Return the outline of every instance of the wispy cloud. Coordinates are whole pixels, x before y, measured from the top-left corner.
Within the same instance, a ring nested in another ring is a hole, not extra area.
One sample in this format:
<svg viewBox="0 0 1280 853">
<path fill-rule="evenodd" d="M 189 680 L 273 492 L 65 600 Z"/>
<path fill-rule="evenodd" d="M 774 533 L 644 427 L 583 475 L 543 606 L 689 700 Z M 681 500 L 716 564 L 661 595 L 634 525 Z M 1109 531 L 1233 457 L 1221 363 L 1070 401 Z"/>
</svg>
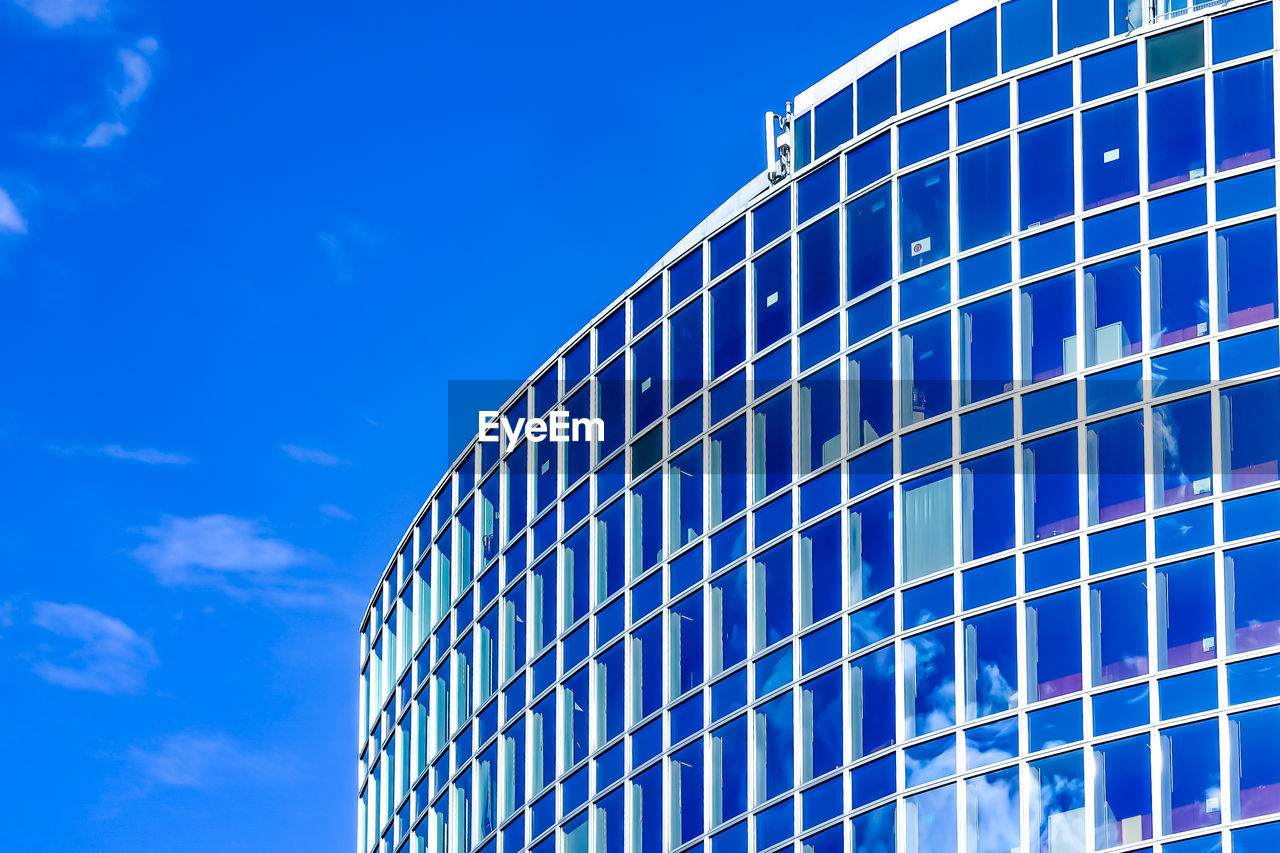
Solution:
<svg viewBox="0 0 1280 853">
<path fill-rule="evenodd" d="M 97 20 L 106 14 L 108 5 L 107 0 L 14 0 L 18 5 L 26 9 L 48 27 L 58 28 L 84 20 Z"/>
<path fill-rule="evenodd" d="M 0 187 L 0 233 L 27 234 L 27 223 L 11 197 L 4 189 Z"/>
<path fill-rule="evenodd" d="M 115 110 L 113 115 L 97 124 L 89 133 L 82 144 L 86 148 L 104 148 L 130 133 L 125 120 L 131 107 L 138 103 L 149 88 L 153 74 L 150 58 L 159 50 L 158 41 L 153 37 L 148 36 L 139 39 L 129 46 L 121 48 L 117 51 L 116 57 L 120 67 L 121 81 L 112 91 L 115 103 Z"/>
<path fill-rule="evenodd" d="M 328 517 L 344 521 L 355 521 L 355 516 L 341 507 L 331 504 L 323 504 L 319 506 L 319 511 L 324 515 Z"/>
<path fill-rule="evenodd" d="M 339 465 L 343 461 L 338 456 L 323 450 L 282 443 L 281 449 L 285 454 L 296 461 L 330 467 Z"/>
<path fill-rule="evenodd" d="M 72 689 L 93 691 L 111 694 L 137 692 L 143 685 L 146 673 L 157 665 L 159 661 L 151 642 L 120 620 L 84 605 L 36 602 L 31 623 L 68 642 L 69 647 L 62 653 L 51 651 L 32 668 L 35 674 L 49 683 Z"/>
<path fill-rule="evenodd" d="M 151 448 L 127 449 L 119 445 L 109 445 L 100 449 L 100 453 L 111 458 L 138 462 L 150 465 L 185 465 L 193 462 L 191 458 L 180 454 L 167 452 Z"/>
<path fill-rule="evenodd" d="M 144 745 L 130 748 L 127 757 L 135 767 L 145 784 L 154 787 L 207 788 L 227 783 L 247 781 L 261 783 L 280 778 L 288 773 L 288 766 L 279 754 L 257 752 L 226 735 L 189 731 L 169 735 Z"/>
<path fill-rule="evenodd" d="M 257 521 L 223 514 L 213 514 L 193 518 L 165 517 L 159 525 L 142 528 L 142 533 L 150 541 L 134 549 L 133 555 L 164 580 L 184 580 L 188 572 L 205 570 L 221 573 L 271 573 L 306 564 L 310 554 L 282 539 L 275 537 Z"/>
<path fill-rule="evenodd" d="M 128 127 L 119 121 L 112 120 L 102 122 L 95 126 L 85 139 L 82 147 L 89 148 L 104 148 L 110 146 L 115 140 L 128 134 Z"/>
</svg>

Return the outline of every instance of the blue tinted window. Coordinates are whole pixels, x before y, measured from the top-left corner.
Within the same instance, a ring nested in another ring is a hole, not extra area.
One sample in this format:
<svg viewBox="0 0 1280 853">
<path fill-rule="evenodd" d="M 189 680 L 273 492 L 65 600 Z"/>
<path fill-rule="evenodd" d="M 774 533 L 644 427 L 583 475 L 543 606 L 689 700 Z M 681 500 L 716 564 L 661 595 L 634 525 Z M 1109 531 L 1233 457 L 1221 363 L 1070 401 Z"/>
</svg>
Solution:
<svg viewBox="0 0 1280 853">
<path fill-rule="evenodd" d="M 619 308 L 599 325 L 596 330 L 597 344 L 597 363 L 600 364 L 606 361 L 621 348 L 626 338 L 626 315 L 625 308 Z"/>
<path fill-rule="evenodd" d="M 1277 353 L 1277 332 L 1274 328 L 1223 340 L 1220 344 L 1220 374 L 1222 379 L 1229 379 L 1255 372 L 1280 366 L 1280 357 Z"/>
<path fill-rule="evenodd" d="M 1076 700 L 1029 713 L 1027 718 L 1028 722 L 1029 749 L 1033 752 L 1078 741 L 1083 739 L 1083 727 L 1082 702 Z"/>
<path fill-rule="evenodd" d="M 1280 694 L 1280 654 L 1263 657 L 1232 664 L 1228 666 L 1228 690 L 1230 703 L 1237 704 L 1275 697 Z"/>
<path fill-rule="evenodd" d="M 832 317 L 815 328 L 802 334 L 799 341 L 801 370 L 805 370 L 819 363 L 829 356 L 833 355 L 840 349 L 840 325 L 838 317 Z"/>
<path fill-rule="evenodd" d="M 905 320 L 942 305 L 950 299 L 950 267 L 944 266 L 930 272 L 902 282 L 899 286 L 900 294 L 900 319 Z"/>
<path fill-rule="evenodd" d="M 885 337 L 853 353 L 849 362 L 851 450 L 873 442 L 886 435 L 892 430 L 892 408 L 893 390 L 891 338 Z"/>
<path fill-rule="evenodd" d="M 992 9 L 952 28 L 951 33 L 951 68 L 952 90 L 957 91 L 994 76 L 997 70 L 996 10 Z"/>
<path fill-rule="evenodd" d="M 945 314 L 909 327 L 902 332 L 903 360 L 903 379 L 910 391 L 909 397 L 904 389 L 903 424 L 918 422 L 949 410 L 951 406 L 950 347 L 950 318 Z"/>
<path fill-rule="evenodd" d="M 849 343 L 855 343 L 888 327 L 891 322 L 891 298 L 889 289 L 852 306 L 848 311 L 849 334 Z"/>
<path fill-rule="evenodd" d="M 1135 465 L 1135 460 L 1142 458 L 1144 445 L 1143 417 L 1137 413 L 1125 415 L 1091 424 L 1086 432 L 1090 450 L 1089 471 L 1089 499 L 1090 523 L 1104 523 L 1142 512 L 1145 507 L 1145 477 L 1140 465 Z"/>
<path fill-rule="evenodd" d="M 1075 369 L 1075 276 L 1069 273 L 1046 281 L 1027 286 L 1022 289 L 1022 332 L 1024 343 L 1023 381 L 1040 382 Z"/>
<path fill-rule="evenodd" d="M 1002 21 L 1002 70 L 1009 71 L 1048 57 L 1052 52 L 1052 0 L 1007 0 L 1001 5 Z"/>
<path fill-rule="evenodd" d="M 963 605 L 965 609 L 979 607 L 1014 596 L 1016 592 L 1015 564 L 1012 558 L 1005 559 L 966 571 L 963 576 Z"/>
<path fill-rule="evenodd" d="M 1145 527 L 1139 522 L 1090 535 L 1089 540 L 1090 573 L 1097 574 L 1145 561 L 1146 544 Z"/>
<path fill-rule="evenodd" d="M 1073 539 L 1057 545 L 1028 552 L 1025 556 L 1025 583 L 1029 592 L 1080 578 L 1080 563 L 1079 540 Z M 1075 594 L 1075 589 L 1040 601 L 1059 600 Z M 1064 432 L 1059 437 L 1073 435 Z"/>
<path fill-rule="evenodd" d="M 881 485 L 889 479 L 893 470 L 893 456 L 891 443 L 886 443 L 854 459 L 849 463 L 850 495 L 856 495 Z"/>
<path fill-rule="evenodd" d="M 849 525 L 850 559 L 852 574 L 851 594 L 856 602 L 889 589 L 893 585 L 894 561 L 892 520 L 893 516 L 893 491 L 885 491 L 851 507 Z M 890 651 L 889 659 L 891 664 L 893 655 Z"/>
<path fill-rule="evenodd" d="M 1086 102 L 1136 86 L 1138 82 L 1137 75 L 1137 45 L 1131 43 L 1081 60 L 1081 78 L 1082 100 Z"/>
<path fill-rule="evenodd" d="M 1109 734 L 1138 726 L 1144 726 L 1150 723 L 1150 700 L 1148 686 L 1144 684 L 1093 696 L 1093 733 L 1095 737 Z"/>
<path fill-rule="evenodd" d="M 1090 209 L 1138 194 L 1139 179 L 1138 153 L 1137 98 L 1128 98 L 1123 100 L 1087 111 L 1083 114 L 1082 135 L 1082 155 L 1084 178 L 1084 209 Z"/>
<path fill-rule="evenodd" d="M 1149 203 L 1149 229 L 1151 238 L 1156 239 L 1175 233 L 1204 225 L 1207 221 L 1206 205 L 1207 193 L 1204 186 L 1198 186 L 1187 190 L 1153 199 Z"/>
<path fill-rule="evenodd" d="M 1179 400 L 1153 409 L 1155 466 L 1160 473 L 1155 496 L 1157 507 L 1169 506 L 1212 493 L 1211 471 L 1210 408 L 1208 395 Z M 1176 449 L 1174 453 L 1163 452 L 1165 447 Z"/>
<path fill-rule="evenodd" d="M 839 215 L 838 210 L 799 233 L 799 245 L 800 315 L 802 324 L 818 317 L 835 307 L 840 302 Z"/>
<path fill-rule="evenodd" d="M 1275 206 L 1276 202 L 1275 174 L 1273 169 L 1267 169 L 1236 177 L 1218 181 L 1216 185 L 1216 218 L 1220 220 L 1229 219 Z"/>
<path fill-rule="evenodd" d="M 965 462 L 961 470 L 963 518 L 968 519 L 968 533 L 962 540 L 962 560 L 979 559 L 1009 549 L 1016 544 L 1014 527 L 1015 511 L 1013 502 L 1014 454 L 1013 450 L 1005 450 Z"/>
<path fill-rule="evenodd" d="M 949 145 L 949 112 L 944 108 L 902 125 L 899 131 L 899 168 L 904 168 L 946 150 Z"/>
<path fill-rule="evenodd" d="M 895 114 L 897 102 L 896 91 L 896 80 L 897 74 L 896 59 L 891 59 L 857 80 L 857 104 L 858 132 L 864 132 Z"/>
<path fill-rule="evenodd" d="M 1084 220 L 1084 257 L 1088 258 L 1136 244 L 1140 239 L 1140 206 L 1136 204 L 1123 208 Z"/>
<path fill-rule="evenodd" d="M 784 242 L 754 261 L 755 350 L 759 351 L 791 332 L 791 261 L 789 240 Z"/>
<path fill-rule="evenodd" d="M 1208 382 L 1210 377 L 1209 345 L 1205 345 L 1179 351 L 1152 359 L 1152 395 L 1158 397 L 1195 388 Z"/>
<path fill-rule="evenodd" d="M 957 106 L 957 121 L 958 143 L 963 144 L 1005 129 L 1009 128 L 1009 86 L 1002 86 L 989 92 L 960 101 Z"/>
<path fill-rule="evenodd" d="M 1018 84 L 1018 118 L 1020 122 L 1026 122 L 1071 107 L 1074 99 L 1072 65 L 1065 64 L 1020 80 Z"/>
<path fill-rule="evenodd" d="M 1272 7 L 1270 3 L 1213 19 L 1213 62 L 1222 62 L 1242 57 L 1252 53 L 1270 49 L 1273 45 Z"/>
<path fill-rule="evenodd" d="M 1074 169 L 1066 167 L 1075 160 L 1074 150 L 1072 120 L 1067 118 L 1019 134 L 1020 154 L 1021 224 L 1022 229 L 1050 222 L 1072 214 L 1074 207 Z"/>
<path fill-rule="evenodd" d="M 888 281 L 892 275 L 892 184 L 887 184 L 860 197 L 849 204 L 847 218 L 848 270 L 848 297 L 854 298 Z"/>
<path fill-rule="evenodd" d="M 852 87 L 848 87 L 819 104 L 814 111 L 814 131 L 815 157 L 820 157 L 853 137 L 853 102 Z"/>
<path fill-rule="evenodd" d="M 1024 445 L 1030 500 L 1030 513 L 1026 533 L 1027 541 L 1042 540 L 1078 529 L 1080 525 L 1077 490 L 1078 484 L 1077 450 L 1075 430 L 1070 430 Z M 1032 586 L 1032 573 L 1028 562 L 1027 586 Z M 1078 576 L 1078 554 L 1073 572 Z"/>
<path fill-rule="evenodd" d="M 1205 140 L 1205 96 L 1203 80 L 1198 77 L 1181 83 L 1149 91 L 1147 96 L 1148 146 L 1148 178 L 1151 191 L 1204 176 L 1206 163 Z"/>
<path fill-rule="evenodd" d="M 1225 304 L 1220 306 L 1220 326 L 1227 330 L 1273 319 L 1276 315 L 1277 287 L 1277 251 L 1275 218 L 1268 218 L 1220 230 L 1217 235 L 1218 277 L 1219 285 Z"/>
<path fill-rule="evenodd" d="M 1272 67 L 1270 59 L 1220 71 L 1214 74 L 1216 168 L 1220 171 L 1236 168 L 1271 158 L 1274 150 L 1274 121 Z"/>
<path fill-rule="evenodd" d="M 961 381 L 961 404 L 966 405 L 986 399 L 1012 389 L 1012 324 L 1011 295 L 1007 293 L 967 305 L 961 309 L 960 375 Z"/>
<path fill-rule="evenodd" d="M 846 194 L 852 194 L 889 174 L 890 170 L 890 157 L 891 151 L 889 134 L 885 133 L 853 149 L 846 157 L 847 181 Z"/>
<path fill-rule="evenodd" d="M 1024 433 L 1029 433 L 1052 427 L 1077 417 L 1077 408 L 1076 387 L 1074 381 L 1037 392 L 1028 394 L 1023 397 L 1022 421 Z"/>
<path fill-rule="evenodd" d="M 746 340 L 743 331 L 745 324 L 745 274 L 740 271 L 710 290 L 711 307 L 712 365 L 714 377 L 722 376 L 746 359 Z"/>
<path fill-rule="evenodd" d="M 1071 0 L 1071 2 L 1060 2 L 1057 9 L 1058 27 L 1058 51 L 1063 52 L 1106 38 L 1110 35 L 1110 11 L 1108 7 L 1109 0 Z"/>
<path fill-rule="evenodd" d="M 807 111 L 795 117 L 793 127 L 794 144 L 793 151 L 794 165 L 797 170 L 803 168 L 812 162 L 812 113 Z"/>
<path fill-rule="evenodd" d="M 1011 263 L 1011 246 L 1006 244 L 960 261 L 959 266 L 959 288 L 961 297 L 971 296 L 997 286 L 1008 283 L 1012 280 Z"/>
<path fill-rule="evenodd" d="M 1113 26 L 1115 35 L 1122 35 L 1130 33 L 1142 25 L 1143 21 L 1143 5 L 1141 0 L 1113 0 Z"/>
<path fill-rule="evenodd" d="M 946 34 L 940 34 L 902 52 L 902 88 L 901 99 L 903 110 L 909 109 L 946 94 Z"/>
<path fill-rule="evenodd" d="M 1010 235 L 1010 213 L 1011 181 L 1009 140 L 1005 138 L 960 155 L 958 161 L 960 238 L 961 251 Z"/>
<path fill-rule="evenodd" d="M 700 247 L 675 264 L 670 270 L 670 304 L 674 307 L 703 286 L 703 254 Z M 736 227 L 739 229 L 738 238 L 738 257 L 735 261 L 741 259 L 744 248 L 743 239 L 746 233 L 743 224 L 740 220 Z"/>
<path fill-rule="evenodd" d="M 1011 401 L 1006 401 L 961 416 L 961 451 L 966 453 L 1013 438 L 1013 410 Z"/>
<path fill-rule="evenodd" d="M 758 249 L 770 243 L 789 229 L 791 224 L 790 192 L 783 192 L 753 211 L 753 247 Z"/>
<path fill-rule="evenodd" d="M 1207 546 L 1213 544 L 1213 511 L 1210 505 L 1160 517 L 1155 519 L 1155 551 L 1157 557 L 1163 557 Z"/>
<path fill-rule="evenodd" d="M 1089 376 L 1086 381 L 1086 411 L 1090 415 L 1138 402 L 1142 399 L 1142 364 L 1132 364 Z"/>
<path fill-rule="evenodd" d="M 917 268 L 945 257 L 950 253 L 949 234 L 950 166 L 946 160 L 901 178 L 899 185 L 899 219 L 901 264 L 904 271 Z"/>
<path fill-rule="evenodd" d="M 1021 240 L 1021 276 L 1026 277 L 1073 262 L 1075 257 L 1075 231 L 1073 226 L 1068 225 Z"/>
<path fill-rule="evenodd" d="M 679 311 L 671 320 L 670 337 L 671 344 L 670 371 L 671 403 L 676 404 L 703 388 L 703 301 L 698 299 Z"/>
<path fill-rule="evenodd" d="M 746 228 L 745 219 L 740 219 L 710 239 L 710 273 L 712 280 L 730 269 L 745 257 L 746 249 Z M 701 269 L 697 271 L 700 280 Z M 673 268 L 673 280 L 675 275 Z"/>
<path fill-rule="evenodd" d="M 839 197 L 839 181 L 840 167 L 838 162 L 832 162 L 799 181 L 797 188 L 797 220 L 802 223 L 818 213 L 836 203 Z"/>
<path fill-rule="evenodd" d="M 945 421 L 934 426 L 905 435 L 902 439 L 901 453 L 902 457 L 902 470 L 904 474 L 941 461 L 951 455 L 952 433 L 950 421 Z"/>
<path fill-rule="evenodd" d="M 1166 720 L 1211 710 L 1217 706 L 1217 685 L 1216 670 L 1210 669 L 1162 679 L 1159 683 L 1159 695 L 1161 710 L 1161 719 Z M 1230 667 L 1227 675 L 1230 683 Z"/>
</svg>

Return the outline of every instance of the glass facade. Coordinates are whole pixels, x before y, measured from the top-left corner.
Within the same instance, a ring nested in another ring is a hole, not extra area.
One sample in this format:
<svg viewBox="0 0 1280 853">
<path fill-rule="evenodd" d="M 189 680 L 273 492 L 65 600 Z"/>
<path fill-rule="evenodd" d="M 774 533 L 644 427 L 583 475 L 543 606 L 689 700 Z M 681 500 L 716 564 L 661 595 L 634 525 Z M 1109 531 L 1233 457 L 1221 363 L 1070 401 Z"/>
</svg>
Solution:
<svg viewBox="0 0 1280 853">
<path fill-rule="evenodd" d="M 560 409 L 606 422 L 602 442 L 472 443 L 422 508 L 383 574 L 361 626 L 358 853 L 624 853 L 766 851 L 1270 851 L 1280 848 L 1280 330 L 1277 262 L 1275 20 L 1270 3 L 1139 4 L 1125 0 L 961 0 L 874 48 L 797 100 L 790 175 L 756 179 L 556 355 L 504 407 L 509 420 Z"/>
</svg>

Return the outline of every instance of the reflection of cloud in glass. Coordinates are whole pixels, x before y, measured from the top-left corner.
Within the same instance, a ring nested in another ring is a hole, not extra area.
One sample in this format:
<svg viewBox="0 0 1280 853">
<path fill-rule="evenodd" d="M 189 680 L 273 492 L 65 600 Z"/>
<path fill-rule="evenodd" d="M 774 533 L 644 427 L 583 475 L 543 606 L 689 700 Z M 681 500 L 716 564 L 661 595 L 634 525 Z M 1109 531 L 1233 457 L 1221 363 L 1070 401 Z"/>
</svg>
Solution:
<svg viewBox="0 0 1280 853">
<path fill-rule="evenodd" d="M 1006 853 L 1019 847 L 1020 831 L 1019 808 L 1018 769 L 1015 767 L 969 780 L 967 787 L 967 793 L 970 806 L 970 853 Z"/>
</svg>

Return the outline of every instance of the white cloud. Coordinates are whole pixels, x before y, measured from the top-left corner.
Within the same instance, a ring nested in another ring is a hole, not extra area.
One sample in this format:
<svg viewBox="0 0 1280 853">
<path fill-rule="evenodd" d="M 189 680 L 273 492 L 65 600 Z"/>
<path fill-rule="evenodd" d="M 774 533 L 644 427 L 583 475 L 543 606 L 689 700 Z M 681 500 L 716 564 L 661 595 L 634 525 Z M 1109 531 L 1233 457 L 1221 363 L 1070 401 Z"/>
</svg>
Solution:
<svg viewBox="0 0 1280 853">
<path fill-rule="evenodd" d="M 121 109 L 126 108 L 140 100 L 151 82 L 152 70 L 147 60 L 139 50 L 131 48 L 122 48 L 117 52 L 117 57 L 125 76 L 125 81 L 122 87 L 116 91 L 116 100 Z M 154 38 L 148 37 L 139 41 L 135 47 L 147 49 L 152 54 L 159 45 Z"/>
<path fill-rule="evenodd" d="M 82 144 L 86 148 L 104 148 L 110 146 L 115 139 L 126 136 L 129 129 L 120 121 L 105 121 L 100 123 L 91 131 Z"/>
<path fill-rule="evenodd" d="M 150 541 L 134 549 L 133 555 L 165 580 L 182 580 L 190 570 L 209 570 L 220 573 L 276 572 L 306 563 L 310 557 L 307 553 L 284 540 L 270 536 L 271 532 L 254 520 L 221 514 L 214 514 L 191 518 L 165 517 L 160 525 L 145 527 L 141 531 Z"/>
<path fill-rule="evenodd" d="M 100 453 L 115 459 L 135 461 L 150 465 L 185 465 L 191 462 L 192 458 L 179 454 L 166 452 L 151 448 L 139 448 L 135 450 L 126 449 L 118 445 L 110 445 L 100 449 Z"/>
<path fill-rule="evenodd" d="M 255 753 L 242 744 L 224 735 L 195 732 L 181 732 L 164 737 L 145 747 L 131 747 L 127 757 L 136 767 L 142 779 L 151 786 L 205 788 L 223 783 L 247 779 L 256 783 L 280 777 L 287 769 L 279 756 Z"/>
<path fill-rule="evenodd" d="M 355 516 L 341 507 L 331 504 L 324 504 L 319 507 L 319 511 L 324 515 L 336 519 L 346 521 L 355 521 Z"/>
<path fill-rule="evenodd" d="M 285 454 L 296 461 L 330 467 L 339 465 L 342 461 L 338 456 L 323 450 L 282 443 L 281 449 Z"/>
<path fill-rule="evenodd" d="M 36 675 L 50 683 L 72 689 L 110 693 L 132 693 L 142 688 L 147 671 L 158 665 L 158 659 L 151 643 L 122 621 L 83 605 L 36 602 L 32 624 L 76 645 L 68 650 L 57 662 L 47 658 L 36 663 L 33 669 Z"/>
<path fill-rule="evenodd" d="M 0 233 L 27 234 L 27 223 L 21 214 L 13 200 L 4 189 L 0 187 Z"/>
<path fill-rule="evenodd" d="M 49 27 L 58 28 L 83 20 L 95 20 L 103 16 L 107 10 L 107 0 L 16 0 L 17 4 L 27 10 Z"/>
</svg>

